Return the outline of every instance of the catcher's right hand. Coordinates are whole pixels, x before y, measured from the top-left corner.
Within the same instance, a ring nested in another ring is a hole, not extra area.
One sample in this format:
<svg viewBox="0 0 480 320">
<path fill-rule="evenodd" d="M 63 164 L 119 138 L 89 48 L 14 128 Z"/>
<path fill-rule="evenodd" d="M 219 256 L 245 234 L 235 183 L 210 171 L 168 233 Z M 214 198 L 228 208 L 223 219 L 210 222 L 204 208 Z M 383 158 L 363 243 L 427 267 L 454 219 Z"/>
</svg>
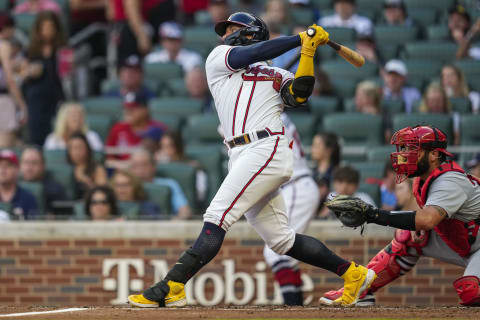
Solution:
<svg viewBox="0 0 480 320">
<path fill-rule="evenodd" d="M 330 199 L 325 204 L 337 217 L 345 226 L 355 228 L 363 225 L 364 223 L 369 222 L 369 220 L 375 212 L 375 208 L 362 200 L 356 197 L 345 195 L 338 195 Z"/>
<path fill-rule="evenodd" d="M 323 45 L 327 43 L 329 39 L 329 33 L 325 31 L 322 27 L 314 24 L 309 26 L 307 30 L 311 28 L 315 30 L 315 34 L 311 37 L 307 34 L 307 31 L 300 32 L 299 35 L 301 39 L 302 46 L 301 53 L 313 57 L 318 46 Z"/>
</svg>

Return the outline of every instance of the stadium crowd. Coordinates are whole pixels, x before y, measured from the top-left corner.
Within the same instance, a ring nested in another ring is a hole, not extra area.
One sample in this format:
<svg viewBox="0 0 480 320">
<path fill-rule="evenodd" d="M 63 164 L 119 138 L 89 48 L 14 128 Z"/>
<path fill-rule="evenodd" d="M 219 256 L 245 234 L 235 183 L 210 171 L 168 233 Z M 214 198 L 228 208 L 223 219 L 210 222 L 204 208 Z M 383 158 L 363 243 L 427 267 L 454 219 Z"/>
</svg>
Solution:
<svg viewBox="0 0 480 320">
<path fill-rule="evenodd" d="M 46 219 L 107 220 L 140 219 L 184 219 L 199 218 L 226 174 L 225 148 L 217 131 L 218 121 L 203 69 L 206 57 L 219 40 L 212 26 L 236 11 L 247 11 L 262 17 L 268 24 L 271 38 L 298 33 L 314 22 L 323 26 L 334 40 L 357 50 L 366 58 L 366 65 L 358 70 L 345 62 L 329 47 L 317 49 L 316 88 L 306 108 L 287 110 L 308 150 L 313 173 L 323 200 L 331 192 L 356 195 L 368 202 L 390 210 L 398 207 L 394 175 L 388 158 L 390 137 L 395 130 L 408 125 L 429 123 L 445 131 L 457 149 L 457 160 L 480 177 L 479 131 L 480 117 L 480 2 L 472 0 L 271 0 L 0 0 L 0 183 L 0 220 Z M 299 56 L 299 47 L 271 60 L 272 65 L 295 72 Z M 321 205 L 317 217 L 328 220 L 332 215 Z"/>
</svg>

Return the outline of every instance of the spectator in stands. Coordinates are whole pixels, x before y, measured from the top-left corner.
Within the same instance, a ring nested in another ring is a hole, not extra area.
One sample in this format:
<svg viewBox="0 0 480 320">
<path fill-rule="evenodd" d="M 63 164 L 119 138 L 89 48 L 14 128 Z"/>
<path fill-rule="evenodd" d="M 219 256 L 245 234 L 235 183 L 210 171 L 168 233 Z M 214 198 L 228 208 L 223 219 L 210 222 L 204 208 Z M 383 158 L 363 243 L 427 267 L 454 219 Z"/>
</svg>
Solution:
<svg viewBox="0 0 480 320">
<path fill-rule="evenodd" d="M 470 174 L 480 178 L 480 153 L 477 153 L 474 158 L 467 162 L 466 166 L 467 168 L 467 170 Z"/>
<path fill-rule="evenodd" d="M 149 54 L 145 58 L 146 63 L 155 63 L 160 62 L 164 63 L 169 62 L 173 62 L 181 65 L 185 74 L 191 71 L 196 67 L 202 66 L 203 60 L 199 54 L 190 50 L 183 48 L 183 30 L 181 26 L 175 22 L 171 21 L 172 22 L 165 22 L 160 26 L 159 33 L 161 41 L 160 43 L 162 47 L 159 51 L 155 51 Z"/>
<path fill-rule="evenodd" d="M 463 73 L 459 68 L 453 65 L 446 65 L 442 68 L 441 75 L 441 82 L 442 86 L 446 93 L 449 98 L 468 98 L 470 101 L 473 113 L 478 113 L 480 109 L 480 93 L 469 90 L 467 82 Z"/>
<path fill-rule="evenodd" d="M 383 178 L 380 185 L 381 209 L 390 211 L 395 209 L 397 205 L 397 200 L 395 194 L 395 184 L 396 186 L 395 177 L 395 172 L 393 171 L 392 164 L 389 158 L 386 162 L 384 167 Z"/>
<path fill-rule="evenodd" d="M 110 187 L 105 185 L 106 186 L 96 186 L 89 190 L 86 196 L 85 205 L 85 213 L 87 217 L 94 221 L 99 221 L 118 220 L 120 217 L 119 211 L 117 207 L 117 200 L 114 191 Z"/>
<path fill-rule="evenodd" d="M 150 152 L 144 149 L 139 149 L 132 154 L 130 165 L 131 165 L 130 170 L 133 175 L 144 182 L 147 182 L 169 187 L 171 191 L 171 207 L 177 219 L 187 219 L 191 217 L 192 211 L 184 194 L 178 182 L 172 179 L 159 177 L 155 177 L 155 160 Z"/>
<path fill-rule="evenodd" d="M 356 111 L 361 113 L 377 115 L 381 114 L 381 103 L 382 95 L 381 88 L 373 81 L 366 80 L 361 82 L 357 85 L 355 96 L 355 105 Z"/>
<path fill-rule="evenodd" d="M 31 119 L 28 123 L 30 137 L 30 141 L 34 144 L 42 146 L 47 136 L 52 130 L 51 123 L 57 111 L 57 106 L 64 98 L 62 86 L 57 70 L 57 52 L 65 43 L 64 33 L 59 18 L 55 13 L 47 11 L 38 14 L 32 30 L 30 45 L 28 49 L 28 58 L 29 64 L 41 66 L 41 73 L 37 76 L 28 78 L 24 84 L 23 90 L 28 108 L 28 113 Z"/>
<path fill-rule="evenodd" d="M 460 142 L 460 115 L 456 112 L 452 112 L 452 107 L 447 95 L 440 83 L 436 82 L 432 82 L 425 91 L 423 98 L 419 107 L 419 111 L 423 113 L 446 114 L 451 115 L 453 120 L 454 138 L 454 144 L 458 145 Z"/>
<path fill-rule="evenodd" d="M 209 1 L 207 0 L 181 0 L 180 3 L 180 7 L 181 13 L 182 15 L 181 20 L 183 24 L 191 24 L 195 22 L 194 18 L 196 13 L 200 11 L 205 11 L 207 8 Z"/>
<path fill-rule="evenodd" d="M 155 97 L 157 95 L 144 84 L 144 75 L 142 65 L 142 61 L 138 55 L 131 55 L 122 62 L 118 70 L 118 75 L 120 84 L 119 88 L 112 89 L 106 93 L 106 96 L 119 97 L 125 97 L 126 94 L 130 92 L 141 92 L 148 100 Z"/>
<path fill-rule="evenodd" d="M 197 169 L 196 172 L 196 182 L 197 198 L 201 201 L 205 200 L 208 186 L 207 175 L 203 169 L 200 163 L 187 157 L 184 152 L 184 147 L 183 140 L 180 134 L 176 132 L 170 131 L 163 136 L 160 141 L 160 149 L 157 153 L 156 158 L 159 163 L 180 162 L 186 163 L 193 167 Z"/>
<path fill-rule="evenodd" d="M 192 98 L 203 102 L 203 111 L 211 111 L 215 108 L 212 105 L 213 101 L 208 88 L 205 70 L 199 67 L 196 67 L 186 74 L 185 79 L 185 84 L 190 98 Z"/>
<path fill-rule="evenodd" d="M 104 167 L 96 163 L 93 152 L 84 134 L 80 132 L 76 132 L 71 135 L 67 143 L 67 157 L 68 163 L 72 165 L 74 170 L 74 179 L 75 183 L 76 199 L 79 199 L 84 197 L 88 190 L 97 185 L 105 185 L 107 182 L 107 174 Z"/>
<path fill-rule="evenodd" d="M 33 219 L 39 215 L 37 204 L 34 196 L 28 191 L 18 185 L 18 177 L 19 165 L 17 157 L 15 153 L 8 149 L 0 150 L 0 202 L 8 203 L 11 204 L 11 208 L 10 212 L 12 215 L 12 219 L 17 220 Z"/>
<path fill-rule="evenodd" d="M 47 138 L 43 147 L 46 150 L 65 150 L 68 141 L 72 133 L 81 132 L 86 136 L 90 146 L 91 146 L 94 151 L 103 151 L 103 144 L 100 137 L 96 132 L 89 130 L 85 121 L 85 111 L 82 105 L 77 103 L 69 102 L 62 105 L 56 117 L 54 132 L 50 133 Z"/>
<path fill-rule="evenodd" d="M 448 21 L 448 26 L 450 33 L 450 37 L 459 45 L 463 43 L 465 39 L 464 39 L 466 34 L 470 27 L 471 19 L 470 21 L 470 16 L 466 9 L 462 5 L 458 4 L 449 10 Z"/>
<path fill-rule="evenodd" d="M 160 207 L 156 204 L 152 202 L 147 200 L 147 195 L 140 180 L 133 176 L 130 172 L 123 170 L 116 170 L 110 181 L 112 187 L 115 193 L 117 200 L 123 202 L 136 202 L 140 204 L 140 215 L 146 217 L 153 217 L 157 216 L 162 213 L 163 213 Z"/>
<path fill-rule="evenodd" d="M 12 42 L 14 31 L 14 20 L 6 13 L 1 12 L 0 15 L 0 72 L 2 76 L 0 80 L 0 147 L 12 147 L 16 141 L 15 132 L 20 126 L 25 124 L 27 120 L 27 107 L 22 93 L 17 84 L 14 74 L 14 63 L 13 58 L 14 46 Z"/>
<path fill-rule="evenodd" d="M 334 7 L 335 13 L 332 15 L 323 17 L 319 19 L 318 24 L 324 27 L 342 27 L 351 28 L 355 29 L 357 35 L 371 35 L 373 26 L 371 20 L 366 17 L 358 15 L 356 12 L 356 0 L 334 0 Z"/>
<path fill-rule="evenodd" d="M 456 54 L 457 59 L 461 59 L 466 57 L 470 57 L 479 60 L 480 58 L 480 46 L 477 45 L 473 47 L 471 47 L 473 41 L 480 32 L 480 18 L 477 18 L 476 22 L 472 26 L 461 40 L 460 39 L 459 47 Z"/>
<path fill-rule="evenodd" d="M 362 55 L 365 59 L 367 61 L 377 64 L 379 63 L 383 65 L 384 61 L 378 50 L 374 38 L 371 36 L 362 35 L 358 36 L 355 43 L 356 51 Z"/>
<path fill-rule="evenodd" d="M 57 2 L 53 0 L 27 0 L 22 2 L 20 1 L 16 1 L 17 3 L 13 10 L 15 14 L 22 14 L 26 13 L 31 14 L 37 14 L 41 12 L 47 11 L 51 11 L 58 15 L 61 15 L 61 9 Z"/>
<path fill-rule="evenodd" d="M 265 11 L 263 15 L 262 14 L 262 19 L 268 24 L 272 23 L 272 22 L 282 26 L 289 25 L 289 17 L 287 9 L 287 3 L 283 0 L 269 0 L 265 6 Z"/>
<path fill-rule="evenodd" d="M 46 213 L 51 214 L 55 214 L 54 201 L 63 201 L 67 200 L 64 186 L 60 185 L 50 174 L 46 172 L 45 161 L 42 150 L 34 146 L 29 146 L 24 149 L 21 157 L 20 166 L 20 171 L 23 181 L 41 183 L 43 186 L 43 191 L 45 199 L 45 205 Z"/>
<path fill-rule="evenodd" d="M 227 0 L 210 0 L 208 6 L 207 10 L 210 16 L 210 21 L 212 25 L 214 25 L 219 22 L 226 20 L 230 14 L 230 8 Z"/>
<path fill-rule="evenodd" d="M 360 181 L 360 175 L 359 171 L 349 165 L 337 167 L 333 172 L 333 189 L 336 194 L 347 195 L 357 197 L 369 204 L 376 206 L 372 198 L 366 193 L 362 192 L 358 192 L 358 188 Z"/>
<path fill-rule="evenodd" d="M 173 0 L 151 0 L 147 1 L 133 0 L 107 0 L 107 16 L 115 22 L 119 40 L 117 51 L 118 61 L 121 62 L 131 55 L 137 55 L 144 56 L 150 52 L 152 45 L 152 26 L 155 31 L 161 23 L 165 21 L 169 21 L 175 19 L 175 5 Z"/>
<path fill-rule="evenodd" d="M 272 60 L 272 66 L 279 67 L 283 69 L 289 70 L 290 72 L 295 73 L 298 67 L 300 56 L 300 48 L 294 48 L 277 57 Z M 282 36 L 281 29 L 283 25 L 276 22 L 277 21 L 268 22 L 270 28 L 272 32 L 270 38 L 273 39 Z M 294 26 L 292 30 L 292 35 L 296 35 L 303 30 L 305 30 L 305 26 Z"/>
<path fill-rule="evenodd" d="M 407 179 L 399 184 L 395 184 L 395 196 L 397 200 L 397 210 L 408 211 L 414 211 L 419 210 L 419 208 L 413 192 L 412 183 L 413 185 L 413 179 Z"/>
<path fill-rule="evenodd" d="M 381 73 L 384 82 L 383 93 L 383 98 L 389 100 L 402 100 L 405 106 L 405 110 L 408 114 L 412 112 L 414 103 L 421 99 L 421 95 L 417 88 L 405 86 L 408 72 L 405 64 L 400 60 L 392 59 L 385 64 L 383 72 Z"/>
<path fill-rule="evenodd" d="M 403 0 L 384 0 L 383 19 L 387 25 L 400 26 L 413 26 L 414 24 L 412 19 L 408 17 L 407 10 Z"/>
<path fill-rule="evenodd" d="M 136 93 L 132 92 L 126 94 L 124 100 L 124 121 L 118 123 L 114 125 L 109 134 L 105 146 L 123 148 L 128 152 L 128 148 L 137 147 L 141 145 L 143 139 L 151 139 L 155 141 L 159 141 L 167 128 L 164 124 L 151 119 L 147 104 L 147 97 L 140 92 Z M 129 158 L 129 154 L 120 154 L 111 158 L 125 160 Z"/>
</svg>

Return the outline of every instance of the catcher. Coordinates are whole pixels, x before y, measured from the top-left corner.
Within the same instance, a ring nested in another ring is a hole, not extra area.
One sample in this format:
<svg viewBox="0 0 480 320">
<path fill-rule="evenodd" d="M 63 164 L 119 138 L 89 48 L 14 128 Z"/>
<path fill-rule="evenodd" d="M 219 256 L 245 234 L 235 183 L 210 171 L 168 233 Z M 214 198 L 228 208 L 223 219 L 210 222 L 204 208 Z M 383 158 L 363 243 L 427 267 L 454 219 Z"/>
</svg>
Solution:
<svg viewBox="0 0 480 320">
<path fill-rule="evenodd" d="M 416 211 L 387 211 L 372 207 L 358 198 L 339 195 L 334 197 L 326 204 L 346 227 L 360 227 L 367 223 L 373 223 L 397 228 L 394 239 L 370 261 L 367 267 L 374 270 L 378 276 L 367 293 L 358 301 L 357 306 L 374 304 L 373 292 L 393 281 L 410 270 L 422 255 L 434 258 L 460 266 L 465 267 L 464 276 L 454 281 L 453 285 L 460 298 L 462 306 L 480 306 L 480 240 L 477 236 L 480 223 L 480 179 L 468 174 L 456 163 L 447 159 L 451 154 L 446 150 L 447 138 L 443 132 L 436 128 L 428 126 L 418 126 L 400 129 L 392 137 L 391 144 L 396 145 L 396 152 L 391 153 L 391 161 L 396 174 L 396 182 L 400 183 L 406 179 L 415 177 L 413 184 L 413 192 L 420 209 Z M 339 290 L 326 292 L 319 302 L 331 305 L 341 295 L 343 288 Z"/>
</svg>

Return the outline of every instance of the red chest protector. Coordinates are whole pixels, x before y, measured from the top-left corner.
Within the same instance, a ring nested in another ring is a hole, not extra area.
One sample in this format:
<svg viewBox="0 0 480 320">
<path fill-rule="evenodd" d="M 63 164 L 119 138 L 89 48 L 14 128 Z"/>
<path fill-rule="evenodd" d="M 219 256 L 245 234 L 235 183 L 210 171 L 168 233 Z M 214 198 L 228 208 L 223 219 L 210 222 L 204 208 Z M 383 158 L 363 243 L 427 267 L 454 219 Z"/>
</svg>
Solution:
<svg viewBox="0 0 480 320">
<path fill-rule="evenodd" d="M 447 245 L 461 256 L 464 257 L 469 255 L 471 246 L 477 235 L 479 227 L 474 221 L 466 222 L 468 223 L 452 218 L 454 219 L 444 218 L 434 229 L 441 238 L 445 241 Z M 417 202 L 421 209 L 425 205 L 429 188 L 432 182 L 441 175 L 447 172 L 452 171 L 459 172 L 466 175 L 469 180 L 475 185 L 476 184 L 480 185 L 480 179 L 465 173 L 465 172 L 458 164 L 453 161 L 447 161 L 431 173 L 422 185 L 421 185 L 419 177 L 415 178 L 413 185 L 413 192 Z"/>
</svg>

